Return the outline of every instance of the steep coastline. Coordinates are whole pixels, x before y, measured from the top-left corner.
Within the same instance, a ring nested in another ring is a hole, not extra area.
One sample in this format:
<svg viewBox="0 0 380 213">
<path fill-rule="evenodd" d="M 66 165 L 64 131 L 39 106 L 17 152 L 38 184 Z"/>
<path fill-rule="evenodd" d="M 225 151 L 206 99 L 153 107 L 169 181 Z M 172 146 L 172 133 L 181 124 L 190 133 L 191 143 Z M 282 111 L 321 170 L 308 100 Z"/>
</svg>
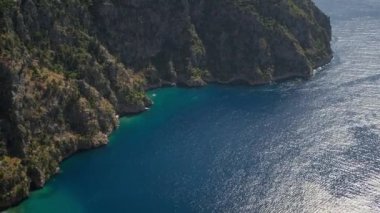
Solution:
<svg viewBox="0 0 380 213">
<path fill-rule="evenodd" d="M 309 0 L 201 0 L 189 1 L 143 0 L 137 1 L 81 0 L 59 1 L 29 0 L 0 0 L 0 197 L 0 210 L 15 204 L 27 197 L 30 189 L 43 187 L 47 179 L 58 171 L 60 161 L 78 151 L 94 148 L 107 144 L 107 137 L 118 124 L 117 115 L 134 114 L 142 111 L 152 103 L 144 94 L 146 89 L 176 84 L 184 86 L 202 86 L 210 82 L 226 83 L 243 82 L 253 85 L 294 77 L 310 78 L 314 69 L 329 62 L 332 56 L 330 47 L 331 31 L 329 19 Z"/>
</svg>

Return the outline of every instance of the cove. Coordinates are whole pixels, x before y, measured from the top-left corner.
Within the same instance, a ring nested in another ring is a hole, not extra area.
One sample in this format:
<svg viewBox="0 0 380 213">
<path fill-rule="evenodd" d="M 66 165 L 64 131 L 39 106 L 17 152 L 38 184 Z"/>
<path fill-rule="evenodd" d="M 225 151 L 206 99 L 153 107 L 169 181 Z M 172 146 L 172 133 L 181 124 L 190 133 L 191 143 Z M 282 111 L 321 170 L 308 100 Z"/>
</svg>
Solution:
<svg viewBox="0 0 380 213">
<path fill-rule="evenodd" d="M 276 86 L 256 87 L 231 87 L 214 85 L 198 89 L 166 88 L 156 90 L 148 93 L 154 102 L 153 107 L 148 111 L 137 116 L 122 118 L 120 122 L 120 127 L 110 136 L 110 144 L 104 148 L 78 154 L 62 163 L 62 173 L 52 179 L 44 189 L 37 191 L 19 207 L 12 211 L 17 212 L 103 212 L 110 211 L 155 212 L 171 212 L 175 211 L 188 212 L 195 210 L 194 201 L 202 197 L 204 204 L 213 202 L 210 198 L 217 196 L 216 191 L 208 186 L 212 182 L 221 182 L 225 178 L 233 175 L 234 171 L 228 171 L 228 167 L 239 162 L 232 158 L 225 159 L 234 153 L 228 153 L 228 146 L 247 146 L 246 142 L 250 140 L 248 137 L 238 142 L 234 135 L 244 131 L 241 127 L 247 128 L 251 121 L 271 116 L 271 111 L 279 106 L 274 102 L 281 103 L 281 95 Z M 225 171 L 216 164 L 227 166 Z M 258 126 L 253 128 L 258 130 L 266 127 Z M 240 115 L 246 115 L 246 119 L 241 119 Z M 251 144 L 260 147 L 264 144 Z"/>
<path fill-rule="evenodd" d="M 331 16 L 334 35 L 334 61 L 309 81 L 292 81 L 279 84 L 257 87 L 211 85 L 197 89 L 166 88 L 148 92 L 155 104 L 150 110 L 140 115 L 121 119 L 120 128 L 111 135 L 109 145 L 103 148 L 78 154 L 62 163 L 62 173 L 50 180 L 45 188 L 32 193 L 31 197 L 9 212 L 209 212 L 380 212 L 380 206 L 380 64 L 378 60 L 380 56 L 380 2 L 373 0 L 317 0 L 317 4 Z"/>
</svg>

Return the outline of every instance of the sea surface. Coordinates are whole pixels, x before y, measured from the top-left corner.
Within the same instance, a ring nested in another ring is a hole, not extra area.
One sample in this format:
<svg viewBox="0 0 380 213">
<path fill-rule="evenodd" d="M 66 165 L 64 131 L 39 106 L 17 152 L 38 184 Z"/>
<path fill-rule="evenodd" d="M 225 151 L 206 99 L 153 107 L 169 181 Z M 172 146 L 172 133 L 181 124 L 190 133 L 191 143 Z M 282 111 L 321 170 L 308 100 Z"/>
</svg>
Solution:
<svg viewBox="0 0 380 213">
<path fill-rule="evenodd" d="M 149 111 L 140 115 L 121 119 L 120 127 L 110 138 L 110 146 L 76 155 L 62 164 L 62 173 L 51 180 L 44 189 L 32 193 L 30 198 L 9 212 L 55 213 L 78 212 L 130 212 L 134 213 L 157 212 L 229 212 L 360 212 L 380 212 L 380 0 L 316 0 L 317 4 L 332 18 L 335 57 L 331 64 L 316 73 L 310 81 L 296 80 L 274 85 L 255 87 L 213 85 L 199 89 L 166 88 L 148 92 L 155 104 Z"/>
</svg>

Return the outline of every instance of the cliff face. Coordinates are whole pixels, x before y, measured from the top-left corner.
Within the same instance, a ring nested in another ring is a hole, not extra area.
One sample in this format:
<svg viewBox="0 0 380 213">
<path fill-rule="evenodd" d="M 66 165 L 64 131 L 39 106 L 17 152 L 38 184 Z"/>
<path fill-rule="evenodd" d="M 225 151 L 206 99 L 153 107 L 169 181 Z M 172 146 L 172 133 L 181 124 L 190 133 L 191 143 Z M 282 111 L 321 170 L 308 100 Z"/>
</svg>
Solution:
<svg viewBox="0 0 380 213">
<path fill-rule="evenodd" d="M 241 81 L 252 84 L 265 83 L 273 80 L 296 76 L 307 77 L 311 75 L 312 69 L 328 62 L 332 56 L 329 44 L 331 35 L 329 19 L 315 7 L 311 1 L 307 0 L 213 0 L 181 1 L 166 1 L 144 0 L 142 1 L 113 1 L 113 3 L 97 4 L 91 10 L 98 28 L 97 38 L 113 53 L 119 56 L 122 62 L 136 71 L 145 74 L 148 85 L 160 85 L 166 82 L 175 82 L 189 86 L 198 86 L 210 81 L 223 82 Z"/>
<path fill-rule="evenodd" d="M 313 69 L 328 62 L 332 55 L 330 47 L 331 32 L 329 20 L 310 0 L 84 0 L 15 0 L 0 0 L 0 209 L 13 205 L 28 196 L 29 189 L 42 187 L 50 176 L 57 172 L 59 162 L 76 151 L 97 147 L 107 143 L 107 135 L 118 125 L 117 114 L 129 114 L 143 111 L 150 103 L 144 94 L 144 90 L 165 85 L 178 84 L 186 86 L 201 86 L 209 82 L 229 83 L 234 82 L 245 82 L 253 85 L 293 77 L 310 77 Z"/>
</svg>

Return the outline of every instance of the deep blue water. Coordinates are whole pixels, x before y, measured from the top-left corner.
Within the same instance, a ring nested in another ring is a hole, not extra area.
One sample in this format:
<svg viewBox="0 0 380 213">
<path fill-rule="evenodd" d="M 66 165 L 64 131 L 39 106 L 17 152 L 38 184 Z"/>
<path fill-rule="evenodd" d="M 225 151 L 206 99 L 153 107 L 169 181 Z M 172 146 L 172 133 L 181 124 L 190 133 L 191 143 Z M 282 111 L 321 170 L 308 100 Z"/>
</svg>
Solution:
<svg viewBox="0 0 380 213">
<path fill-rule="evenodd" d="M 214 85 L 199 89 L 166 88 L 149 92 L 155 104 L 148 112 L 129 118 L 122 118 L 120 127 L 110 138 L 110 145 L 104 148 L 76 155 L 62 164 L 63 173 L 52 179 L 44 189 L 32 193 L 31 198 L 10 211 L 17 212 L 183 212 L 380 212 L 380 0 L 317 0 L 317 4 L 332 17 L 335 57 L 333 62 L 309 81 L 292 81 L 280 84 L 258 87 L 235 87 Z"/>
</svg>

